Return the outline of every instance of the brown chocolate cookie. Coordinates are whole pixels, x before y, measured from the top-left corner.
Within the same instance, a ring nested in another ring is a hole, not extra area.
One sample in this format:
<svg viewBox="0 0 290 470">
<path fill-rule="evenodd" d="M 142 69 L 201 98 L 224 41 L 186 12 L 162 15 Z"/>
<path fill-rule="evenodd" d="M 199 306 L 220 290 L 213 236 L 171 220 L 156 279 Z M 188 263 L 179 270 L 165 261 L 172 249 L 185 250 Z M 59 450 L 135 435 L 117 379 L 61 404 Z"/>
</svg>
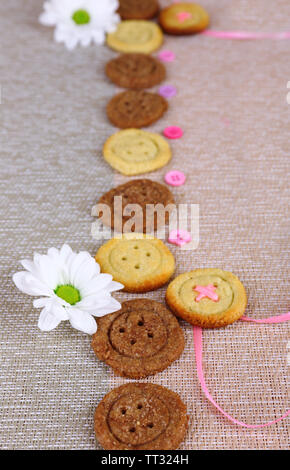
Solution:
<svg viewBox="0 0 290 470">
<path fill-rule="evenodd" d="M 139 128 L 148 126 L 160 118 L 168 108 L 168 103 L 163 97 L 157 94 L 142 91 L 129 90 L 118 94 L 111 99 L 107 106 L 107 115 L 112 124 L 122 129 L 129 128 Z"/>
<path fill-rule="evenodd" d="M 188 420 L 186 413 L 186 407 L 180 398 L 178 394 L 162 386 L 148 383 L 130 383 L 114 389 L 105 396 L 96 409 L 94 419 L 96 437 L 105 450 L 169 450 L 176 449 L 185 436 Z"/>
<path fill-rule="evenodd" d="M 117 375 L 137 379 L 152 375 L 165 369 L 180 356 L 184 348 L 184 335 L 175 316 L 161 303 L 147 299 L 136 299 L 122 303 L 121 310 L 97 319 L 98 329 L 93 337 L 92 346 L 98 358 L 111 366 Z"/>
<path fill-rule="evenodd" d="M 166 186 L 148 179 L 137 179 L 118 186 L 105 193 L 99 200 L 99 204 L 104 204 L 109 207 L 110 213 L 106 211 L 102 211 L 102 222 L 113 229 L 115 228 L 118 232 L 129 232 L 133 230 L 137 232 L 149 233 L 169 222 L 169 214 L 173 208 L 169 206 L 175 204 L 174 198 L 171 192 Z M 153 214 L 152 208 L 145 208 L 149 204 L 155 206 L 160 203 L 165 209 L 168 205 L 166 212 L 161 211 L 158 219 L 156 210 Z M 136 211 L 132 212 L 128 210 L 128 215 L 124 215 L 124 208 L 130 204 L 137 204 L 140 208 L 140 212 Z M 120 201 L 120 221 L 117 216 L 115 221 L 115 207 L 118 207 L 119 200 L 116 197 L 123 197 Z M 134 214 L 134 223 L 130 222 Z"/>
<path fill-rule="evenodd" d="M 143 89 L 152 87 L 158 84 L 164 80 L 166 75 L 166 69 L 162 63 L 149 55 L 140 53 L 129 53 L 127 54 L 123 54 L 107 63 L 106 68 L 106 73 L 113 83 L 120 87 L 132 89 Z"/>
<path fill-rule="evenodd" d="M 119 7 L 118 12 L 123 20 L 130 19 L 150 19 L 154 17 L 158 14 L 159 10 L 159 6 L 157 0 L 119 0 Z"/>
</svg>

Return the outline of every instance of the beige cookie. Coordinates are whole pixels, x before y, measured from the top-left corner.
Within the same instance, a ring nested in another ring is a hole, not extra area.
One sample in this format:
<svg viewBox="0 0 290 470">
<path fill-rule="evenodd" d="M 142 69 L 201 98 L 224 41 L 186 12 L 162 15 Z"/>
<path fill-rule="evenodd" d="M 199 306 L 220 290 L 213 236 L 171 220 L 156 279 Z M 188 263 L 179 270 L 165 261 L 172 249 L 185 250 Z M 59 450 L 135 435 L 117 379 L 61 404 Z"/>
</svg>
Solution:
<svg viewBox="0 0 290 470">
<path fill-rule="evenodd" d="M 244 286 L 236 276 L 229 272 L 214 268 L 212 269 L 199 269 L 186 273 L 180 275 L 172 281 L 168 287 L 166 294 L 166 300 L 168 305 L 175 314 L 192 324 L 198 326 L 205 328 L 211 328 L 222 327 L 232 323 L 239 319 L 243 314 L 246 308 L 247 302 L 247 298 Z"/>
<path fill-rule="evenodd" d="M 184 2 L 173 4 L 162 10 L 159 16 L 159 22 L 162 28 L 167 34 L 182 35 L 194 34 L 203 31 L 209 25 L 209 14 L 199 5 L 194 3 Z"/>
<path fill-rule="evenodd" d="M 119 238 L 111 239 L 99 248 L 95 258 L 100 265 L 102 272 L 111 274 L 115 281 L 119 281 L 125 286 L 124 290 L 128 292 L 145 292 L 157 289 L 166 283 L 175 271 L 175 261 L 172 254 L 162 241 L 156 238 L 142 234 L 129 233 Z"/>
<path fill-rule="evenodd" d="M 111 48 L 120 52 L 131 53 L 144 53 L 148 54 L 158 49 L 161 45 L 163 41 L 163 34 L 159 26 L 153 22 L 141 20 L 127 20 L 120 22 L 116 30 L 116 31 L 107 35 L 107 43 Z"/>
<path fill-rule="evenodd" d="M 113 134 L 106 142 L 103 149 L 104 159 L 115 169 L 125 175 L 135 175 L 153 171 L 166 165 L 171 158 L 171 150 L 166 140 L 161 136 L 157 134 L 137 129 L 126 129 Z"/>
</svg>

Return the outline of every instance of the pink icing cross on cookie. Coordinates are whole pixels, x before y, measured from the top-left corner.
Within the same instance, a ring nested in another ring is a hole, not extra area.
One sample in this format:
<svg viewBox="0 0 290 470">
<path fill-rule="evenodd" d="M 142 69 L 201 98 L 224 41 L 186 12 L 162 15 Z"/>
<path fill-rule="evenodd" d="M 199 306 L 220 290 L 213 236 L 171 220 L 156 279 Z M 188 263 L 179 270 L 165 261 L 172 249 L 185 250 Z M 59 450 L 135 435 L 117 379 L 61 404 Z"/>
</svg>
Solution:
<svg viewBox="0 0 290 470">
<path fill-rule="evenodd" d="M 185 11 L 183 12 L 179 12 L 177 15 L 178 21 L 182 23 L 183 22 L 187 19 L 191 18 L 192 17 L 191 13 Z"/>
<path fill-rule="evenodd" d="M 204 298 L 206 298 L 207 297 L 215 302 L 216 302 L 220 299 L 219 298 L 215 291 L 216 287 L 214 285 L 210 284 L 206 286 L 200 286 L 198 285 L 194 287 L 194 290 L 198 292 L 200 294 L 196 297 L 195 301 L 198 302 Z"/>
</svg>

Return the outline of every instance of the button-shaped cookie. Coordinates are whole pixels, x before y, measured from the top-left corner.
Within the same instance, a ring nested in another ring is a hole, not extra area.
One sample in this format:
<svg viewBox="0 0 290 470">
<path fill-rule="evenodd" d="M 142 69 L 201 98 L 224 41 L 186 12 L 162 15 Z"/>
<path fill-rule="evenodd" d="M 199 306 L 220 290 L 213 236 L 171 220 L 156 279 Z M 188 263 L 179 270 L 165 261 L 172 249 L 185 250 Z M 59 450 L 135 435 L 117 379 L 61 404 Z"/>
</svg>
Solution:
<svg viewBox="0 0 290 470">
<path fill-rule="evenodd" d="M 108 214 L 103 211 L 102 218 L 102 222 L 119 232 L 131 232 L 132 227 L 131 223 L 132 213 L 126 214 L 125 208 L 129 205 L 134 204 L 138 205 L 138 209 L 140 209 L 140 213 L 136 210 L 134 214 L 134 230 L 139 232 L 150 233 L 159 228 L 163 225 L 169 222 L 169 214 L 175 207 L 173 194 L 166 186 L 148 179 L 137 179 L 115 187 L 103 195 L 99 200 L 99 204 L 104 204 L 109 207 Z M 158 216 L 157 211 L 153 213 L 148 206 L 156 206 L 159 204 L 164 207 L 164 217 Z M 120 217 L 118 221 L 117 210 L 115 214 L 116 201 L 117 197 L 121 206 Z"/>
<path fill-rule="evenodd" d="M 169 144 L 163 137 L 158 134 L 153 133 L 137 129 L 127 129 L 116 133 L 107 140 L 104 146 L 103 151 L 104 159 L 115 169 L 125 175 L 135 175 L 153 171 L 166 165 L 171 158 L 171 150 Z"/>
<path fill-rule="evenodd" d="M 102 272 L 111 274 L 116 281 L 121 282 L 124 286 L 124 290 L 128 292 L 145 292 L 157 289 L 166 283 L 172 275 L 175 269 L 175 261 L 171 252 L 163 242 L 156 238 L 141 234 L 125 234 L 120 238 L 113 238 L 100 247 L 95 257 L 101 268 Z"/>
<path fill-rule="evenodd" d="M 151 19 L 157 15 L 159 10 L 159 6 L 157 0 L 119 0 L 119 7 L 118 12 L 123 20 L 128 19 Z"/>
<path fill-rule="evenodd" d="M 247 298 L 244 286 L 238 278 L 232 273 L 220 269 L 210 268 L 208 269 L 199 269 L 186 273 L 180 275 L 173 280 L 168 287 L 166 294 L 166 301 L 171 310 L 178 316 L 192 324 L 198 326 L 205 328 L 211 328 L 222 327 L 232 323 L 239 319 L 243 314 L 246 308 L 247 302 Z"/>
<path fill-rule="evenodd" d="M 158 302 L 148 299 L 135 299 L 123 303 L 120 311 L 96 319 L 98 326 L 97 332 L 93 337 L 92 346 L 98 358 L 111 366 L 117 375 L 137 379 L 152 375 L 165 369 L 180 356 L 184 348 L 184 336 L 176 318 L 165 306 Z"/>
<path fill-rule="evenodd" d="M 176 35 L 185 35 L 197 33 L 202 31 L 209 25 L 209 17 L 207 12 L 198 4 L 186 2 L 182 2 L 173 4 L 162 10 L 159 16 L 159 22 L 162 28 L 166 33 Z"/>
<path fill-rule="evenodd" d="M 128 90 L 114 96 L 109 102 L 107 106 L 107 115 L 112 124 L 122 129 L 131 128 L 139 128 L 148 126 L 157 120 L 162 117 L 162 116 L 168 108 L 168 103 L 163 97 L 155 93 L 151 93 L 141 90 Z"/>
<path fill-rule="evenodd" d="M 120 52 L 130 53 L 135 52 L 148 54 L 158 49 L 161 45 L 163 41 L 163 34 L 159 26 L 153 22 L 140 20 L 125 20 L 118 24 L 116 31 L 107 35 L 107 43 L 111 48 Z"/>
<path fill-rule="evenodd" d="M 105 396 L 96 409 L 94 419 L 96 437 L 105 450 L 167 450 L 176 449 L 185 436 L 188 420 L 185 407 L 178 394 L 162 386 L 148 383 L 130 383 L 114 389 Z"/>
<path fill-rule="evenodd" d="M 133 89 L 143 89 L 152 87 L 158 84 L 164 80 L 166 75 L 166 70 L 163 64 L 158 60 L 147 54 L 129 53 L 131 54 L 123 54 L 109 61 L 106 66 L 106 74 L 111 80 L 114 83 L 119 87 Z"/>
</svg>

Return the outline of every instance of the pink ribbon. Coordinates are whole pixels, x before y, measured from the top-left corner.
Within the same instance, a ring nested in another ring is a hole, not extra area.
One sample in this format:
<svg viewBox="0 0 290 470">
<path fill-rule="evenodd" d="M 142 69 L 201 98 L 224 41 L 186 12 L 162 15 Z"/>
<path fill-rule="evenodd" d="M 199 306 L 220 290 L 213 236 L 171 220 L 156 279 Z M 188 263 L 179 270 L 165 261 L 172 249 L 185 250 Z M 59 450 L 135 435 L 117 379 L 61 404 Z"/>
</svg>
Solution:
<svg viewBox="0 0 290 470">
<path fill-rule="evenodd" d="M 250 425 L 243 422 L 239 421 L 231 416 L 222 409 L 215 401 L 211 395 L 206 385 L 203 371 L 202 362 L 202 328 L 195 326 L 193 328 L 194 345 L 197 370 L 197 375 L 203 391 L 210 402 L 228 419 L 235 424 L 244 427 L 252 429 L 261 428 L 269 426 L 273 424 L 277 423 L 285 418 L 290 415 L 290 410 L 277 419 L 263 424 L 254 425 Z M 267 324 L 272 323 L 282 323 L 290 320 L 290 311 L 286 314 L 274 317 L 263 319 L 252 319 L 245 316 L 241 318 L 242 321 Z"/>
<path fill-rule="evenodd" d="M 227 39 L 244 40 L 249 40 L 270 39 L 279 40 L 290 39 L 290 31 L 288 31 L 277 33 L 250 32 L 242 31 L 222 31 L 210 30 L 206 30 L 199 34 L 211 37 Z"/>
</svg>

